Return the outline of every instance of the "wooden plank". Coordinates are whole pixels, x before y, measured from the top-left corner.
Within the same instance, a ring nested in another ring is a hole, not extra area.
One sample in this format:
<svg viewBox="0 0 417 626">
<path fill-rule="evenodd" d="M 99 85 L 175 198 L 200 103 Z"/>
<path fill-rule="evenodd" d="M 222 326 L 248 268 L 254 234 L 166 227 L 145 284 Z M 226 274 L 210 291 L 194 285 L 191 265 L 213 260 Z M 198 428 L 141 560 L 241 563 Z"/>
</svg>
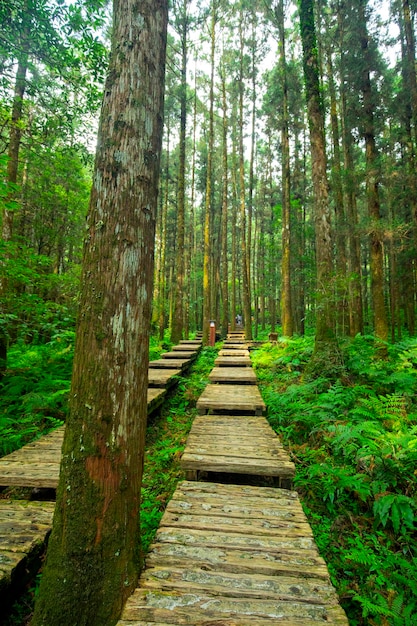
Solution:
<svg viewBox="0 0 417 626">
<path fill-rule="evenodd" d="M 172 358 L 173 359 L 160 359 L 154 360 L 149 362 L 149 367 L 153 368 L 153 369 L 157 368 L 168 369 L 177 369 L 183 372 L 190 367 L 191 361 L 187 358 L 176 359 Z"/>
<path fill-rule="evenodd" d="M 252 418 L 231 416 L 209 416 L 196 417 L 192 426 L 181 461 L 181 467 L 196 479 L 200 471 L 223 473 L 231 473 L 255 476 L 270 476 L 291 481 L 295 473 L 295 467 L 276 435 L 265 418 L 261 417 Z"/>
<path fill-rule="evenodd" d="M 166 387 L 168 388 L 173 385 L 176 381 L 176 377 L 181 376 L 181 370 L 177 369 L 171 369 L 153 368 L 149 368 L 148 373 L 148 383 L 150 387 Z"/>
<path fill-rule="evenodd" d="M 199 346 L 195 344 L 180 344 L 172 347 L 172 351 L 177 352 L 185 352 L 189 353 L 199 352 Z"/>
<path fill-rule="evenodd" d="M 201 339 L 194 339 L 192 340 L 181 340 L 180 339 L 179 344 L 184 345 L 189 345 L 202 346 L 202 342 Z"/>
<path fill-rule="evenodd" d="M 218 352 L 219 356 L 245 357 L 249 357 L 249 351 L 245 349 L 240 350 L 236 349 L 231 350 L 229 349 L 222 349 Z"/>
<path fill-rule="evenodd" d="M 163 402 L 165 398 L 166 393 L 166 389 L 152 388 L 148 388 L 147 392 L 148 408 L 148 415 L 155 411 Z"/>
<path fill-rule="evenodd" d="M 169 351 L 171 352 L 166 352 L 161 355 L 162 359 L 188 359 L 189 361 L 194 360 L 197 356 L 197 351 Z"/>
<path fill-rule="evenodd" d="M 5 500 L 0 500 L 0 603 L 3 607 L 10 593 L 11 586 L 19 582 L 23 585 L 28 573 L 33 575 L 35 572 L 26 572 L 35 553 L 40 553 L 48 533 L 51 527 L 54 508 L 54 502 L 29 502 L 18 500 Z"/>
<path fill-rule="evenodd" d="M 207 483 L 191 483 L 186 481 L 180 483 L 164 515 L 147 559 L 147 566 L 140 579 L 138 588 L 127 602 L 118 626 L 185 624 L 192 626 L 253 626 L 267 624 L 284 624 L 288 626 L 313 626 L 322 625 L 349 626 L 330 581 L 326 566 L 319 555 L 296 493 L 277 489 Z M 295 517 L 286 519 L 282 513 L 289 509 Z"/>
<path fill-rule="evenodd" d="M 245 342 L 236 343 L 232 342 L 224 342 L 223 345 L 223 349 L 228 350 L 234 350 L 232 351 L 238 350 L 236 351 L 243 350 L 247 350 L 248 348 L 247 343 Z"/>
<path fill-rule="evenodd" d="M 222 367 L 247 367 L 251 366 L 251 359 L 247 356 L 241 356 L 243 357 L 235 356 L 220 356 L 215 359 L 215 365 Z"/>
<path fill-rule="evenodd" d="M 240 411 L 257 415 L 261 415 L 267 409 L 263 401 L 260 393 L 258 387 L 251 385 L 230 385 L 208 384 L 197 402 L 197 408 L 200 415 L 210 412 L 228 411 L 234 413 Z"/>
<path fill-rule="evenodd" d="M 257 380 L 255 372 L 252 368 L 244 367 L 246 368 L 238 367 L 214 367 L 209 375 L 209 379 L 211 383 L 256 384 Z"/>
</svg>

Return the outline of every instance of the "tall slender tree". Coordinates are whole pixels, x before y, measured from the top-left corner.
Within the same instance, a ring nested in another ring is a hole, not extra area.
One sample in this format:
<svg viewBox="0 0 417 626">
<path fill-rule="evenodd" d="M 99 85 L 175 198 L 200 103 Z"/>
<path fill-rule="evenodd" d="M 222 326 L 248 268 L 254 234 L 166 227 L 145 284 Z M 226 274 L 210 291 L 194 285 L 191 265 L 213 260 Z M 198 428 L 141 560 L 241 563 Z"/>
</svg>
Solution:
<svg viewBox="0 0 417 626">
<path fill-rule="evenodd" d="M 379 189 L 380 183 L 380 177 L 375 136 L 374 111 L 374 100 L 372 92 L 371 73 L 371 61 L 367 25 L 366 0 L 360 0 L 359 5 L 360 31 L 360 43 L 363 56 L 363 61 L 361 81 L 361 86 L 363 102 L 363 133 L 365 141 L 366 159 L 366 184 L 368 211 L 370 222 L 370 260 L 371 282 L 374 322 L 374 331 L 377 339 L 387 343 L 389 331 L 384 291 L 384 253 L 382 233 L 380 224 L 381 218 L 381 210 Z M 381 345 L 381 354 L 386 355 L 386 348 Z"/>
<path fill-rule="evenodd" d="M 329 196 L 329 190 L 326 169 L 326 151 L 324 131 L 324 113 L 323 102 L 320 88 L 318 56 L 314 15 L 312 0 L 300 0 L 300 22 L 303 51 L 303 61 L 307 107 L 310 137 L 314 199 L 314 217 L 316 245 L 317 283 L 316 353 L 335 343 L 333 287 L 333 272 L 332 241 Z"/>
<path fill-rule="evenodd" d="M 147 410 L 148 347 L 152 296 L 154 236 L 162 131 L 167 12 L 167 0 L 115 0 L 113 8 L 112 52 L 101 115 L 93 185 L 84 251 L 82 283 L 69 416 L 65 433 L 56 508 L 45 568 L 32 622 L 33 626 L 59 624 L 63 626 L 110 626 L 117 622 L 124 602 L 136 585 L 139 565 L 139 509 Z"/>
</svg>

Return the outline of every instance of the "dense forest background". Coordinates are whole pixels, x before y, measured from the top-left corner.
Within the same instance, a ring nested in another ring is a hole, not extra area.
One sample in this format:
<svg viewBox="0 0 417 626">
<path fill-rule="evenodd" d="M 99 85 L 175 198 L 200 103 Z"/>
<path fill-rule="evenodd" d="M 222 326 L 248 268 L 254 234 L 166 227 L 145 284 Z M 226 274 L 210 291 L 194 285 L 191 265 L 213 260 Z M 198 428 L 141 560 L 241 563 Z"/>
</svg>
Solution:
<svg viewBox="0 0 417 626">
<path fill-rule="evenodd" d="M 416 615 L 417 577 L 415 541 L 416 497 L 416 391 L 417 107 L 415 0 L 384 2 L 303 0 L 298 4 L 283 1 L 172 0 L 170 10 L 165 103 L 165 120 L 156 235 L 151 355 L 201 329 L 206 341 L 210 319 L 224 336 L 242 314 L 248 339 L 278 334 L 280 341 L 254 357 L 272 425 L 283 435 L 298 466 L 296 484 L 305 499 L 305 506 L 353 624 L 413 624 Z M 111 9 L 104 0 L 0 0 L 0 386 L 0 454 L 4 455 L 65 420 L 71 372 L 85 222 L 92 180 L 96 132 L 111 40 Z"/>
<path fill-rule="evenodd" d="M 314 331 L 317 318 L 330 302 L 335 334 L 342 336 L 373 331 L 384 342 L 415 331 L 416 168 L 417 98 L 415 59 L 414 7 L 412 3 L 320 2 L 314 5 L 319 108 L 325 125 L 325 202 L 314 206 L 312 153 L 309 140 L 309 119 L 304 90 L 303 60 L 297 6 L 282 2 L 183 2 L 172 3 L 168 57 L 164 145 L 159 201 L 153 324 L 161 339 L 168 328 L 174 341 L 214 318 L 224 331 L 240 312 L 250 333 L 270 328 L 282 323 L 284 335 Z M 91 182 L 95 129 L 108 53 L 109 19 L 105 2 L 74 2 L 16 1 L 1 4 L 1 162 L 2 174 L 1 359 L 6 360 L 6 347 L 17 341 L 49 340 L 55 327 L 71 329 L 75 313 L 84 224 Z M 318 240 L 317 221 L 327 221 L 329 234 Z M 327 263 L 322 285 L 317 282 L 318 265 Z"/>
</svg>

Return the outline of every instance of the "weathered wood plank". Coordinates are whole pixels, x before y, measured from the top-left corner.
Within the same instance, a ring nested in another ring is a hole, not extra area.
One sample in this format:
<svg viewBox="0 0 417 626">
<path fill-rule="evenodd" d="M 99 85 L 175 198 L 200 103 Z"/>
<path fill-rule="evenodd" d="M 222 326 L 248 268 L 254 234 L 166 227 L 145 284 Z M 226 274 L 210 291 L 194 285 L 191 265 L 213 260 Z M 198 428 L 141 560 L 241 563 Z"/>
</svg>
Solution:
<svg viewBox="0 0 417 626">
<path fill-rule="evenodd" d="M 0 501 L 0 605 L 4 606 L 10 591 L 10 587 L 20 579 L 24 584 L 30 559 L 35 551 L 40 551 L 51 526 L 54 508 L 54 502 L 30 502 L 4 499 Z"/>
<path fill-rule="evenodd" d="M 181 344 L 172 347 L 172 351 L 177 352 L 183 352 L 192 353 L 199 352 L 200 348 L 197 344 L 187 344 L 179 343 Z"/>
<path fill-rule="evenodd" d="M 219 356 L 226 357 L 226 356 L 233 357 L 249 357 L 249 351 L 245 349 L 238 350 L 238 349 L 233 350 L 227 349 L 221 349 L 218 354 Z"/>
<path fill-rule="evenodd" d="M 147 559 L 147 566 L 140 579 L 139 587 L 128 601 L 118 626 L 181 624 L 192 626 L 248 626 L 283 623 L 287 626 L 316 626 L 320 624 L 348 626 L 348 622 L 330 582 L 326 566 L 317 552 L 311 530 L 306 521 L 296 493 L 284 490 L 212 483 L 191 483 L 185 481 L 179 485 L 164 515 Z M 288 509 L 297 517 L 287 519 L 281 515 Z"/>
<path fill-rule="evenodd" d="M 204 414 L 210 411 L 212 412 L 225 411 L 233 412 L 240 411 L 257 415 L 261 415 L 267 409 L 263 401 L 260 393 L 258 387 L 251 385 L 246 386 L 242 385 L 208 384 L 197 402 L 197 408 L 200 414 Z"/>
<path fill-rule="evenodd" d="M 202 346 L 202 343 L 201 339 L 195 339 L 189 340 L 189 339 L 187 340 L 181 340 L 180 339 L 179 344 L 184 345 L 189 345 Z"/>
<path fill-rule="evenodd" d="M 245 342 L 236 343 L 230 342 L 225 341 L 223 344 L 223 348 L 221 349 L 228 350 L 239 351 L 248 349 L 248 344 Z"/>
<path fill-rule="evenodd" d="M 249 356 L 245 357 L 245 356 L 240 357 L 238 356 L 220 356 L 216 358 L 215 363 L 216 366 L 225 367 L 247 367 L 251 366 L 251 360 Z"/>
<path fill-rule="evenodd" d="M 153 368 L 149 368 L 148 373 L 148 382 L 149 386 L 154 387 L 169 387 L 176 383 L 176 377 L 181 376 L 181 370 L 177 369 L 171 369 Z"/>
<path fill-rule="evenodd" d="M 190 359 L 186 358 L 177 359 L 171 358 L 173 359 L 160 359 L 154 360 L 149 362 L 149 366 L 153 369 L 157 368 L 168 369 L 178 369 L 184 371 L 190 367 L 191 363 Z"/>
<path fill-rule="evenodd" d="M 214 367 L 209 375 L 209 379 L 211 383 L 246 384 L 256 384 L 257 380 L 255 372 L 252 368 L 232 367 L 225 368 L 221 367 Z"/>
<path fill-rule="evenodd" d="M 256 476 L 269 476 L 292 480 L 296 468 L 282 446 L 281 442 L 264 417 L 243 417 L 215 415 L 206 415 L 195 418 L 181 460 L 181 467 L 186 471 L 223 472 Z M 195 480 L 197 475 L 193 473 Z"/>
<path fill-rule="evenodd" d="M 190 361 L 194 360 L 197 356 L 198 352 L 194 350 L 192 351 L 181 351 L 177 350 L 179 351 L 172 351 L 161 354 L 161 358 L 164 359 L 187 359 Z"/>
<path fill-rule="evenodd" d="M 148 388 L 147 393 L 148 405 L 148 414 L 150 414 L 154 411 L 161 405 L 164 400 L 166 393 L 166 389 L 152 388 Z"/>
</svg>

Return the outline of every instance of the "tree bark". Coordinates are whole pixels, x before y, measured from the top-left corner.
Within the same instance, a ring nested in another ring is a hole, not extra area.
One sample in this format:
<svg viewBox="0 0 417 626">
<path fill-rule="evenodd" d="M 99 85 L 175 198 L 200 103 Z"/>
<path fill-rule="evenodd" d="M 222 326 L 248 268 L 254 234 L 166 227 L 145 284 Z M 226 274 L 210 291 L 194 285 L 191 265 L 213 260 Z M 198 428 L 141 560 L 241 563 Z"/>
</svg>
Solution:
<svg viewBox="0 0 417 626">
<path fill-rule="evenodd" d="M 188 47 L 187 43 L 188 27 L 188 23 L 187 10 L 188 0 L 183 0 L 181 20 L 181 74 L 180 97 L 180 125 L 179 148 L 178 184 L 177 199 L 177 225 L 176 236 L 177 240 L 176 269 L 176 280 L 173 289 L 173 320 L 171 332 L 171 340 L 173 344 L 177 343 L 183 338 L 184 322 L 184 308 L 183 303 L 184 295 L 185 261 L 184 257 L 185 253 L 185 170 L 186 148 L 186 124 L 187 102 L 187 63 Z"/>
<path fill-rule="evenodd" d="M 281 270 L 282 278 L 281 311 L 282 334 L 289 337 L 293 335 L 292 287 L 291 274 L 291 189 L 290 162 L 289 129 L 288 98 L 288 88 L 285 45 L 284 0 L 280 0 L 277 10 L 277 22 L 279 30 L 279 50 L 282 91 L 282 121 L 281 136 L 282 158 L 282 255 Z"/>
<path fill-rule="evenodd" d="M 370 74 L 369 41 L 367 27 L 364 0 L 360 1 L 361 33 L 361 47 L 364 59 L 364 64 L 362 72 L 363 122 L 363 132 L 365 141 L 366 157 L 366 184 L 368 211 L 371 224 L 370 247 L 371 290 L 373 306 L 374 330 L 377 339 L 387 343 L 389 331 L 384 292 L 384 254 L 383 241 L 380 223 L 379 173 L 377 162 L 377 152 L 375 138 L 373 101 Z M 386 355 L 386 348 L 383 344 L 380 348 L 381 357 Z"/>
<path fill-rule="evenodd" d="M 245 329 L 245 339 L 252 340 L 251 300 L 250 287 L 250 271 L 247 238 L 246 213 L 245 184 L 244 152 L 243 135 L 243 123 L 244 113 L 243 109 L 244 91 L 243 60 L 244 49 L 243 32 L 243 12 L 241 9 L 239 23 L 240 55 L 239 90 L 239 170 L 240 192 L 240 207 L 241 227 L 242 231 L 241 238 L 242 264 L 243 311 L 243 317 Z"/>
<path fill-rule="evenodd" d="M 16 194 L 14 188 L 18 181 L 19 155 L 21 143 L 22 128 L 23 104 L 26 87 L 26 78 L 28 67 L 28 42 L 30 34 L 30 18 L 28 12 L 28 5 L 25 1 L 25 5 L 24 13 L 27 20 L 22 33 L 21 47 L 22 51 L 18 64 L 15 81 L 14 94 L 11 116 L 10 133 L 8 151 L 7 174 L 7 183 L 12 188 L 7 197 L 8 204 L 15 198 Z M 7 328 L 4 324 L 0 324 L 0 381 L 3 377 L 7 368 L 8 336 Z M 2 229 L 2 240 L 9 243 L 12 239 L 13 233 L 14 211 L 4 207 L 2 211 L 1 219 Z M 4 278 L 0 280 L 0 297 L 4 297 L 7 293 L 8 287 L 7 280 Z M 2 315 L 6 314 L 6 310 L 2 307 Z"/>
<path fill-rule="evenodd" d="M 207 173 L 205 199 L 204 243 L 203 276 L 203 344 L 208 345 L 210 319 L 212 315 L 213 304 L 211 296 L 212 292 L 210 282 L 212 274 L 210 261 L 212 252 L 211 247 L 211 234 L 212 226 L 211 222 L 212 204 L 212 165 L 214 141 L 214 81 L 215 59 L 215 40 L 217 16 L 217 0 L 213 0 L 211 10 L 211 24 L 210 31 L 211 43 L 210 62 L 211 72 L 210 79 L 209 130 L 208 143 L 207 166 Z"/>
<path fill-rule="evenodd" d="M 319 83 L 319 72 L 313 6 L 312 0 L 300 0 L 300 20 L 303 51 L 303 62 L 309 126 L 312 164 L 312 176 L 314 196 L 314 219 L 316 239 L 317 293 L 316 346 L 316 352 L 326 345 L 335 343 L 334 321 L 333 274 L 332 243 L 328 184 L 326 170 L 326 156 L 324 132 L 324 116 L 323 105 Z"/>
<path fill-rule="evenodd" d="M 228 161 L 228 129 L 227 104 L 225 74 L 223 69 L 221 76 L 223 117 L 223 183 L 222 204 L 221 259 L 221 276 L 222 308 L 221 331 L 223 337 L 227 337 L 229 322 L 229 306 L 228 283 L 228 248 L 227 244 L 228 222 L 228 190 L 229 184 Z"/>
<path fill-rule="evenodd" d="M 147 411 L 148 345 L 151 311 L 155 223 L 162 130 L 167 14 L 167 2 L 163 0 L 126 0 L 114 3 L 111 60 L 105 88 L 84 252 L 82 282 L 69 415 L 64 439 L 57 502 L 45 568 L 32 622 L 32 626 L 111 626 L 117 622 L 125 600 L 136 586 L 139 566 L 139 510 Z"/>
</svg>

